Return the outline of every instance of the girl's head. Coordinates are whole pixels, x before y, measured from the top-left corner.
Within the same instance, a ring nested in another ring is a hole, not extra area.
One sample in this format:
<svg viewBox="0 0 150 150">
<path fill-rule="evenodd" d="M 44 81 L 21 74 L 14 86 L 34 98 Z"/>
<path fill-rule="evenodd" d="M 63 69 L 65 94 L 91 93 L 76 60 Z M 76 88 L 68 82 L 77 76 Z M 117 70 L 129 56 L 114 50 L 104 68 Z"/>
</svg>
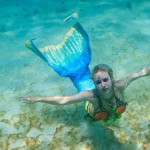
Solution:
<svg viewBox="0 0 150 150">
<path fill-rule="evenodd" d="M 96 87 L 96 88 L 99 92 L 102 97 L 105 98 L 110 98 L 112 94 L 113 88 L 113 72 L 111 68 L 107 65 L 103 64 L 98 64 L 100 65 L 96 65 L 93 70 L 92 73 L 92 78 Z"/>
<path fill-rule="evenodd" d="M 113 77 L 113 71 L 112 70 L 108 65 L 104 64 L 100 64 L 98 65 L 97 65 L 93 68 L 92 73 L 92 79 L 94 75 L 94 74 L 100 71 L 107 72 L 113 82 L 114 78 Z"/>
</svg>

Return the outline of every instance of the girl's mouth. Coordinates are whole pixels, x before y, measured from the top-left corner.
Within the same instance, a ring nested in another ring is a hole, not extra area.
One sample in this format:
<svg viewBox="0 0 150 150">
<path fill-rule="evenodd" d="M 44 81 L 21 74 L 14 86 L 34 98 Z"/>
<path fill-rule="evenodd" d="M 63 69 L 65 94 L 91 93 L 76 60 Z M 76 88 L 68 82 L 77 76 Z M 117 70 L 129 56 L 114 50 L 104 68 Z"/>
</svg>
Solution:
<svg viewBox="0 0 150 150">
<path fill-rule="evenodd" d="M 101 90 L 104 92 L 105 94 L 108 90 L 108 88 L 105 88 Z"/>
</svg>

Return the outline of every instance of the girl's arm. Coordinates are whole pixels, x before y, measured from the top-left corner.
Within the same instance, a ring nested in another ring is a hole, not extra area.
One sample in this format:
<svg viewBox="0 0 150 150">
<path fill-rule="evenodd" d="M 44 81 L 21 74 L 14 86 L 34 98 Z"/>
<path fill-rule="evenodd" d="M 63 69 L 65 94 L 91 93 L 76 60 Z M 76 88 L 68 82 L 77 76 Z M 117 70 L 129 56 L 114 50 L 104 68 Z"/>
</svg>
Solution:
<svg viewBox="0 0 150 150">
<path fill-rule="evenodd" d="M 140 71 L 141 72 L 135 73 L 134 73 L 124 78 L 117 81 L 117 84 L 123 89 L 124 89 L 133 81 L 141 77 L 142 77 L 150 75 L 150 67 L 145 67 L 145 68 Z"/>
<path fill-rule="evenodd" d="M 134 73 L 126 77 L 127 82 L 126 80 L 127 84 L 126 82 L 127 86 L 133 81 L 139 78 L 150 75 L 150 67 L 145 67 L 143 70 L 137 73 Z"/>
<path fill-rule="evenodd" d="M 89 102 L 91 99 L 91 102 L 93 97 L 94 99 L 94 92 L 91 90 L 87 90 L 89 91 L 84 91 L 74 95 L 70 96 L 62 96 L 46 97 L 35 97 L 27 96 L 19 97 L 18 99 L 24 103 L 30 103 L 39 102 L 48 103 L 54 105 L 62 105 L 71 104 L 87 100 L 88 98 Z"/>
</svg>

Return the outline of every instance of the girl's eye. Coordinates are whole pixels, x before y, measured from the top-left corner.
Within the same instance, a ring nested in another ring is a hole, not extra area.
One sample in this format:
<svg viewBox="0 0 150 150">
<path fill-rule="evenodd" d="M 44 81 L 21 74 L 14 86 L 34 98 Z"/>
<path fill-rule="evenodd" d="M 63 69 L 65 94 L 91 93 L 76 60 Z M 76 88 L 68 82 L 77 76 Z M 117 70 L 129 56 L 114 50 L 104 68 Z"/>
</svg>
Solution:
<svg viewBox="0 0 150 150">
<path fill-rule="evenodd" d="M 101 81 L 96 81 L 96 84 L 101 84 Z"/>
<path fill-rule="evenodd" d="M 108 78 L 106 78 L 102 81 L 107 82 L 108 80 Z"/>
</svg>

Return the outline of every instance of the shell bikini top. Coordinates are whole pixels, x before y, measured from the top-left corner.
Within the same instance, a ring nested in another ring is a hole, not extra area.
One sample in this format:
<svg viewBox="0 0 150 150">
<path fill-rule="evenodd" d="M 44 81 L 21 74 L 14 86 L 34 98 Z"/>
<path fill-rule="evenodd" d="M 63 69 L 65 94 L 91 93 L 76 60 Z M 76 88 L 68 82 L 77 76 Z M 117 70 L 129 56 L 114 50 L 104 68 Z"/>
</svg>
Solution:
<svg viewBox="0 0 150 150">
<path fill-rule="evenodd" d="M 94 116 L 95 114 L 95 119 L 100 120 L 107 120 L 109 117 L 110 113 L 106 111 L 103 105 L 102 104 L 101 102 L 100 109 L 101 110 L 97 111 L 94 109 L 94 114 L 95 112 Z M 126 110 L 126 105 L 128 104 L 124 102 L 119 99 L 116 99 L 116 107 L 112 106 L 110 106 L 112 110 L 112 112 L 113 110 L 115 114 L 116 113 L 120 115 Z"/>
<path fill-rule="evenodd" d="M 113 115 L 114 114 L 118 113 L 116 114 L 121 115 L 126 109 L 126 107 L 127 103 L 116 97 L 115 93 L 114 95 L 116 102 L 116 104 L 110 104 L 110 106 L 111 112 L 109 112 L 107 111 L 103 105 L 103 104 L 99 96 L 98 95 L 99 103 L 98 107 L 94 108 L 93 116 L 92 117 L 89 113 L 89 107 L 90 103 L 88 100 L 86 103 L 86 110 L 88 114 L 85 116 L 89 116 L 97 120 L 108 120 L 111 114 L 112 111 Z"/>
</svg>

